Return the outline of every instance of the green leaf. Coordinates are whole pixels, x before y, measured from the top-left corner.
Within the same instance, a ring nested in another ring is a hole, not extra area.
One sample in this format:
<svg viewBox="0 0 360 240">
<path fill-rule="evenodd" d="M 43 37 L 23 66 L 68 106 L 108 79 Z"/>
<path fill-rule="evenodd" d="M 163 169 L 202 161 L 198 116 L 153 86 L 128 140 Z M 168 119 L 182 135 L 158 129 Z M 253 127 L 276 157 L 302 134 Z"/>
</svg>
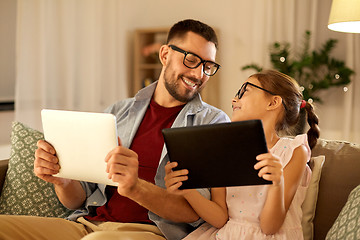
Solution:
<svg viewBox="0 0 360 240">
<path fill-rule="evenodd" d="M 269 55 L 272 68 L 290 76 L 297 80 L 299 84 L 304 87 L 303 96 L 305 100 L 312 99 L 315 101 L 322 102 L 320 98 L 316 95 L 318 91 L 338 86 L 345 86 L 351 82 L 351 77 L 354 73 L 354 71 L 346 66 L 344 61 L 331 57 L 330 55 L 334 48 L 336 47 L 338 40 L 334 39 L 329 39 L 317 50 L 309 51 L 309 45 L 311 37 L 311 32 L 307 30 L 304 35 L 303 46 L 300 52 L 293 52 L 289 43 L 285 42 L 275 42 L 269 46 Z M 254 63 L 241 67 L 242 70 L 252 69 L 258 72 L 262 71 L 262 67 Z"/>
<path fill-rule="evenodd" d="M 250 65 L 246 65 L 241 68 L 243 70 L 253 69 L 254 70 L 258 72 L 261 72 L 262 70 L 262 69 L 259 65 L 255 64 L 248 64 Z"/>
</svg>

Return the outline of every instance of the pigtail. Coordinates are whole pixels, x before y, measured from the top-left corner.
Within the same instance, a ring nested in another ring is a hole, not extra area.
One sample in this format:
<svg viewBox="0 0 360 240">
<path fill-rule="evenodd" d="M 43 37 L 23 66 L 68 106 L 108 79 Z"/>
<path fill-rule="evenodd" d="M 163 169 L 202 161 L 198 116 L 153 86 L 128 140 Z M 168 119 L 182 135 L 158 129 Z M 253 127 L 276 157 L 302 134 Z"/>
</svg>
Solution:
<svg viewBox="0 0 360 240">
<path fill-rule="evenodd" d="M 300 87 L 296 80 L 289 76 L 280 72 L 273 70 L 265 70 L 261 72 L 252 75 L 249 77 L 254 77 L 260 82 L 262 87 L 282 97 L 284 108 L 284 116 L 277 122 L 276 127 L 276 131 L 284 131 L 285 134 L 289 134 L 293 135 L 300 134 L 298 130 L 295 125 L 300 121 L 300 115 L 299 111 L 306 111 L 307 121 L 310 126 L 310 128 L 307 133 L 308 138 L 308 142 L 310 149 L 314 148 L 320 135 L 320 129 L 318 125 L 319 119 L 315 112 L 312 104 L 304 100 Z M 301 133 L 303 133 L 303 127 L 301 127 Z"/>
<path fill-rule="evenodd" d="M 308 142 L 311 150 L 315 146 L 320 135 L 320 129 L 318 125 L 319 121 L 319 119 L 317 115 L 315 114 L 313 106 L 308 102 L 305 103 L 304 109 L 306 110 L 307 114 L 307 121 L 310 127 L 310 128 L 307 133 L 308 138 Z"/>
</svg>

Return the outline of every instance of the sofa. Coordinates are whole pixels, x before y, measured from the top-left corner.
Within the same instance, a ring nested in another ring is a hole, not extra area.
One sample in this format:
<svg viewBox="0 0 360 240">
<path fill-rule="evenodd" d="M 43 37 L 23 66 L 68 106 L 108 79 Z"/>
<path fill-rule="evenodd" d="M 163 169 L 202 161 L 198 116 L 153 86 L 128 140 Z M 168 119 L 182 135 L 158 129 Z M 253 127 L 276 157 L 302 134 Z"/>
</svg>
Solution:
<svg viewBox="0 0 360 240">
<path fill-rule="evenodd" d="M 319 240 L 323 240 L 334 223 L 343 207 L 347 201 L 350 192 L 360 184 L 360 146 L 348 142 L 319 139 L 319 140 L 312 152 L 313 157 L 321 155 L 325 155 L 325 160 L 321 166 L 321 172 L 319 181 L 317 182 L 315 196 L 312 201 L 312 205 L 314 205 L 314 216 L 309 217 L 313 225 L 313 239 Z M 0 195 L 3 187 L 8 168 L 9 160 L 0 160 Z M 13 148 L 12 151 L 12 156 L 16 155 Z M 3 202 L 0 201 L 0 208 L 1 210 Z M 312 237 L 308 237 L 308 239 L 312 239 Z M 21 185 L 27 185 L 27 183 L 23 184 Z M 22 146 L 24 144 L 18 144 Z M 30 153 L 29 157 L 32 157 Z"/>
</svg>

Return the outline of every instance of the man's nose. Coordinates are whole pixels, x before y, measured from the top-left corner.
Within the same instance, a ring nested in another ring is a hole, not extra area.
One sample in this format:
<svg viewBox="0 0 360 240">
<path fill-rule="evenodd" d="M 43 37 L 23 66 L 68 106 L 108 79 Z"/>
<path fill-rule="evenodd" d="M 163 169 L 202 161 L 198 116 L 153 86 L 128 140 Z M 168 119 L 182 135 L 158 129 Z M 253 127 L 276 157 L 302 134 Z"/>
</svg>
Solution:
<svg viewBox="0 0 360 240">
<path fill-rule="evenodd" d="M 203 69 L 204 65 L 203 63 L 201 64 L 197 67 L 193 69 L 192 69 L 191 73 L 192 72 L 193 77 L 194 77 L 199 80 L 203 78 L 204 74 Z"/>
</svg>

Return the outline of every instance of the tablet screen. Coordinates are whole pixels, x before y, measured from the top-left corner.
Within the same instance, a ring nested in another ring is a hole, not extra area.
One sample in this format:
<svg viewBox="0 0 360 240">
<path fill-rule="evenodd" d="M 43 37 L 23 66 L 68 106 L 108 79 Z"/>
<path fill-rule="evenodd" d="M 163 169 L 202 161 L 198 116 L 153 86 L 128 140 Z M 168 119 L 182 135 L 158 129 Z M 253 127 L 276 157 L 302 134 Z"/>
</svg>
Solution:
<svg viewBox="0 0 360 240">
<path fill-rule="evenodd" d="M 189 169 L 188 180 L 183 182 L 182 189 L 219 187 L 251 185 L 269 184 L 270 182 L 258 176 L 258 170 L 254 170 L 254 165 L 257 163 L 256 156 L 268 152 L 262 124 L 260 120 L 245 121 L 207 125 L 193 126 L 189 127 L 164 129 L 163 134 L 170 160 L 178 163 L 177 169 Z"/>
<path fill-rule="evenodd" d="M 46 141 L 53 145 L 61 167 L 60 172 L 54 176 L 71 179 L 117 186 L 118 185 L 107 178 L 105 158 L 108 153 L 117 146 L 117 139 L 116 120 L 114 115 L 107 113 L 97 113 L 70 111 L 44 109 L 41 113 L 44 135 Z"/>
</svg>

